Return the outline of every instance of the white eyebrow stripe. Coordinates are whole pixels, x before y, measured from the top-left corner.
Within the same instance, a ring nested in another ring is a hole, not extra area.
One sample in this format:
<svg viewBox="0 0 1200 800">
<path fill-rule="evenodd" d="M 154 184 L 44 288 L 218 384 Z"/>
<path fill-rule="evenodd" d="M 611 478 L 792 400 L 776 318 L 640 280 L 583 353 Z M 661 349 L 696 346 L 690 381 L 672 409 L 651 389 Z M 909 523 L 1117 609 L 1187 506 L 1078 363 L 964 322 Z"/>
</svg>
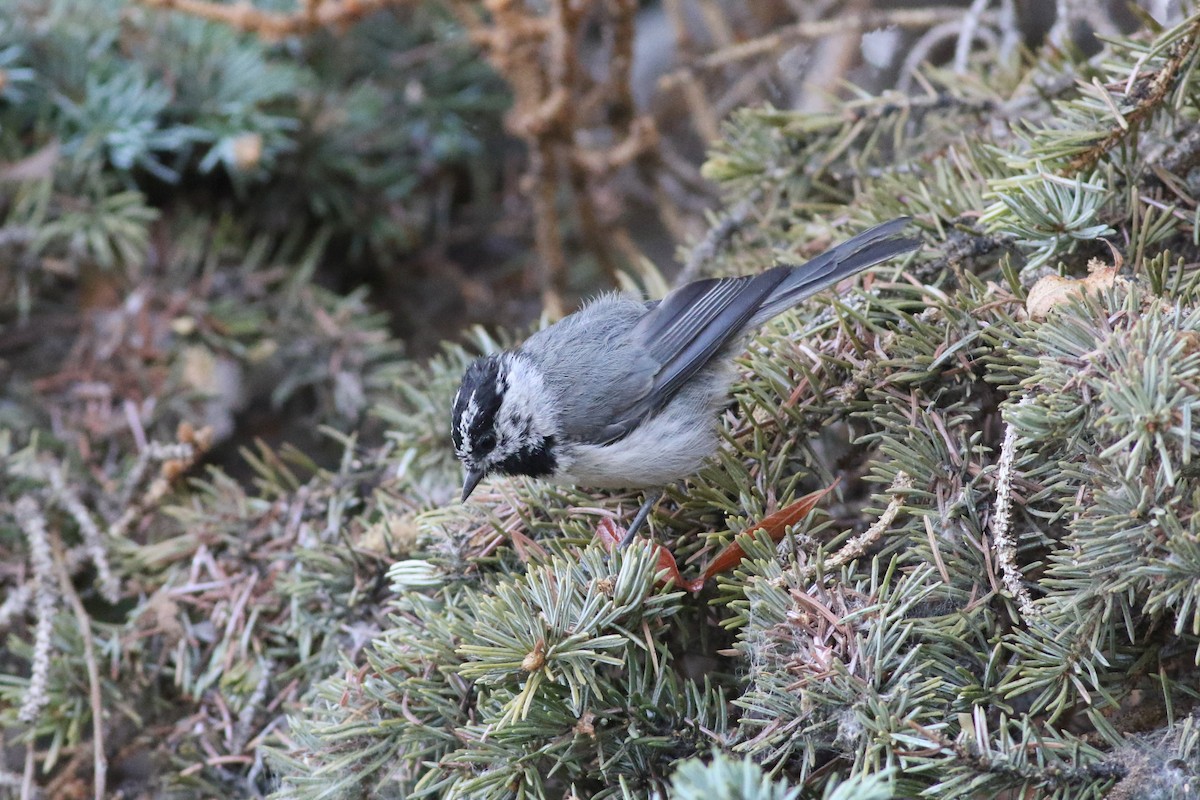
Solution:
<svg viewBox="0 0 1200 800">
<path fill-rule="evenodd" d="M 462 443 L 462 452 L 464 455 L 472 453 L 471 442 L 468 434 L 470 426 L 478 412 L 478 405 L 476 397 L 476 390 L 473 389 L 468 399 L 467 404 L 463 412 L 458 421 L 458 431 L 460 440 Z M 459 392 L 461 395 L 461 387 Z"/>
</svg>

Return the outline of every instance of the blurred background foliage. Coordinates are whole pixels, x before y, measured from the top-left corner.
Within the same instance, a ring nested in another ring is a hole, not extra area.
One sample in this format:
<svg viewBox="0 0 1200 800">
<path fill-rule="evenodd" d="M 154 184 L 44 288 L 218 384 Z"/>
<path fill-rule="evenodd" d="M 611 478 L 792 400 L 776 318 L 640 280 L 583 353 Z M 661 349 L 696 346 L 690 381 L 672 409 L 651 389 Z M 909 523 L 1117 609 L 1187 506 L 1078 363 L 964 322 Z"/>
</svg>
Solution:
<svg viewBox="0 0 1200 800">
<path fill-rule="evenodd" d="M 1195 458 L 1200 161 L 1200 18 L 1188 2 L 990 2 L 417 0 L 10 0 L 0 18 L 0 777 L 0 794 L 16 797 L 514 797 L 839 798 L 929 797 L 1186 798 L 1196 793 L 1200 567 Z M 660 294 L 674 281 L 801 260 L 863 227 L 905 213 L 927 241 L 917 258 L 877 269 L 854 290 L 785 316 L 750 344 L 719 459 L 661 504 L 650 525 L 690 575 L 737 536 L 748 559 L 697 596 L 657 583 L 654 559 L 639 549 L 606 558 L 591 538 L 600 519 L 625 516 L 638 498 L 510 480 L 488 482 L 469 507 L 452 503 L 460 474 L 445 439 L 449 402 L 466 362 L 571 308 L 583 294 L 619 286 Z M 777 547 L 754 529 L 762 517 L 839 478 L 839 489 Z"/>
</svg>

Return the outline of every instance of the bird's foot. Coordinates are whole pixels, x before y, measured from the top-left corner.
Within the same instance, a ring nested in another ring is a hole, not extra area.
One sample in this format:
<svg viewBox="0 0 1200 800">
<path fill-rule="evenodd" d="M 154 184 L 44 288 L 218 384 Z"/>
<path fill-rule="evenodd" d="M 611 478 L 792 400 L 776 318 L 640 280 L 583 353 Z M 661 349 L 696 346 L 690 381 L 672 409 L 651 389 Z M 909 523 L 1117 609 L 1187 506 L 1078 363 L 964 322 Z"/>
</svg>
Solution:
<svg viewBox="0 0 1200 800">
<path fill-rule="evenodd" d="M 617 545 L 618 549 L 624 549 L 629 545 L 655 505 L 663 497 L 663 493 L 660 489 L 646 493 L 644 502 L 620 541 Z"/>
</svg>

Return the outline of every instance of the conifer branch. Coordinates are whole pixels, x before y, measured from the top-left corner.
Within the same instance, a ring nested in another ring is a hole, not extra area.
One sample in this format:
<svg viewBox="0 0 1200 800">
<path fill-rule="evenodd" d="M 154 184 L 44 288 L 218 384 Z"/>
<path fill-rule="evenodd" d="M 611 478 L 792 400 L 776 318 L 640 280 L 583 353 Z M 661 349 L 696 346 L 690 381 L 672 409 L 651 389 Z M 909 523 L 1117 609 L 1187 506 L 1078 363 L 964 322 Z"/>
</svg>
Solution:
<svg viewBox="0 0 1200 800">
<path fill-rule="evenodd" d="M 1103 156 L 1131 136 L 1136 135 L 1149 117 L 1160 110 L 1174 88 L 1183 70 L 1193 58 L 1200 36 L 1200 16 L 1194 16 L 1166 52 L 1163 65 L 1150 75 L 1141 75 L 1135 70 L 1131 74 L 1123 95 L 1135 101 L 1134 107 L 1127 112 L 1115 111 L 1118 124 L 1098 141 L 1070 162 L 1063 174 L 1068 175 L 1083 173 L 1093 169 Z"/>
</svg>

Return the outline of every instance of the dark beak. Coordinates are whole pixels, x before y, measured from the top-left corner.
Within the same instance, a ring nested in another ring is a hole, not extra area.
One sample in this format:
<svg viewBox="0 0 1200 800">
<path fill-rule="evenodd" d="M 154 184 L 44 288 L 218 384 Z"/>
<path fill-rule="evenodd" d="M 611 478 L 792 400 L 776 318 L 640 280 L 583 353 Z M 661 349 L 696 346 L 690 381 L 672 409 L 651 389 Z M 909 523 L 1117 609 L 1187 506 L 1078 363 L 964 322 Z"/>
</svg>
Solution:
<svg viewBox="0 0 1200 800">
<path fill-rule="evenodd" d="M 486 476 L 486 470 L 479 468 L 469 468 L 465 477 L 462 495 L 461 502 L 465 502 L 469 497 L 479 483 Z"/>
</svg>

